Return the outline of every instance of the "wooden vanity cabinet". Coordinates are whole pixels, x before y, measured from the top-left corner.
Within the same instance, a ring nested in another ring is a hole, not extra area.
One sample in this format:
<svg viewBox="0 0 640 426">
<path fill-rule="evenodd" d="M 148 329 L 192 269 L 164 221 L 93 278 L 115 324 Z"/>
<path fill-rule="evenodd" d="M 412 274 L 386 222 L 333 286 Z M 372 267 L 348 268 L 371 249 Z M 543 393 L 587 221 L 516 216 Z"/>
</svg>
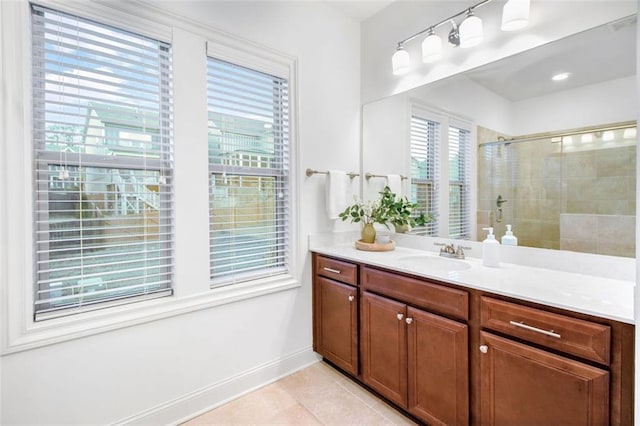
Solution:
<svg viewBox="0 0 640 426">
<path fill-rule="evenodd" d="M 480 332 L 480 389 L 481 421 L 482 425 L 543 424 L 582 425 L 609 425 L 610 377 L 609 371 L 611 342 L 611 326 L 600 324 L 488 297 L 481 297 L 481 325 L 484 330 Z M 590 365 L 571 356 L 598 363 L 601 367 Z M 505 337 L 496 336 L 493 332 L 503 333 Z M 546 349 L 554 349 L 557 354 Z"/>
<path fill-rule="evenodd" d="M 313 296 L 314 320 L 314 335 L 313 346 L 314 350 L 343 370 L 354 375 L 359 375 L 358 313 L 357 265 L 317 255 L 314 259 Z"/>
<path fill-rule="evenodd" d="M 483 353 L 480 359 L 481 367 L 481 425 L 550 425 L 583 426 L 609 425 L 609 372 L 599 368 L 485 332 L 480 332 Z"/>
<path fill-rule="evenodd" d="M 449 295 L 452 289 L 363 267 L 363 289 L 361 301 L 361 335 L 362 379 L 369 386 L 422 421 L 432 425 L 467 425 L 469 420 L 468 325 L 409 305 L 413 300 L 396 300 L 367 291 L 372 288 L 384 295 L 386 287 L 392 294 L 401 286 L 429 285 L 428 290 Z"/>
<path fill-rule="evenodd" d="M 633 325 L 503 296 L 313 254 L 314 349 L 329 361 L 418 420 L 429 425 L 603 425 L 633 425 L 634 331 Z"/>
</svg>

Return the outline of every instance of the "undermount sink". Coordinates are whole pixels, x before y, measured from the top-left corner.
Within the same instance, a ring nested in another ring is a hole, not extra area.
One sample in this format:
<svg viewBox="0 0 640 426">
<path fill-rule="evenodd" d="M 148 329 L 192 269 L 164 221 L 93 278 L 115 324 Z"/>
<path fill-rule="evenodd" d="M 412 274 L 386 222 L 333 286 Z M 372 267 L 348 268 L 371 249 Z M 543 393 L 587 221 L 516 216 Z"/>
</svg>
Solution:
<svg viewBox="0 0 640 426">
<path fill-rule="evenodd" d="M 408 256 L 399 258 L 398 261 L 399 265 L 412 269 L 428 272 L 429 271 L 460 271 L 469 269 L 471 265 L 461 260 L 450 259 L 441 257 L 422 255 L 416 255 L 414 256 Z"/>
</svg>

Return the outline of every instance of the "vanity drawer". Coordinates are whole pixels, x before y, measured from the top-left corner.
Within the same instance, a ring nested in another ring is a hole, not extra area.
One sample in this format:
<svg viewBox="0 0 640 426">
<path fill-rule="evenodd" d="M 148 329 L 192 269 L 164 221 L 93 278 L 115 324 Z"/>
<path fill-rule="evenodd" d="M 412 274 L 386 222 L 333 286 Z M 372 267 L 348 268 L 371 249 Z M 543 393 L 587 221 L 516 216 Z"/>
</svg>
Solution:
<svg viewBox="0 0 640 426">
<path fill-rule="evenodd" d="M 611 332 L 608 326 L 528 307 L 486 297 L 482 297 L 481 304 L 481 326 L 496 331 L 567 353 L 608 365 L 610 361 L 610 340 Z"/>
<path fill-rule="evenodd" d="M 319 255 L 316 255 L 316 264 L 315 273 L 322 276 L 345 283 L 353 285 L 357 285 L 357 265 Z"/>
<path fill-rule="evenodd" d="M 394 274 L 363 266 L 361 280 L 364 289 L 399 300 L 415 307 L 423 308 L 429 311 L 464 320 L 469 320 L 469 297 L 468 292 L 451 288 L 426 281 L 415 279 Z"/>
</svg>

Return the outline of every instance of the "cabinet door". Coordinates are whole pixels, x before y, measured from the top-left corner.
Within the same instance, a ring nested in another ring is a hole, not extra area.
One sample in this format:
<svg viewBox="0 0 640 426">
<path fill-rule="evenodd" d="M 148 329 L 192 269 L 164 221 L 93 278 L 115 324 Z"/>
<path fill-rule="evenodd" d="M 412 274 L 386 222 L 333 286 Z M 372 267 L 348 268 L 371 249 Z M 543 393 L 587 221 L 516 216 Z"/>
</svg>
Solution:
<svg viewBox="0 0 640 426">
<path fill-rule="evenodd" d="M 481 416 L 481 424 L 486 425 L 563 425 L 568 426 L 609 425 L 609 375 L 607 371 L 484 332 L 481 332 Z"/>
<path fill-rule="evenodd" d="M 407 308 L 408 356 L 408 411 L 431 425 L 467 425 L 469 421 L 468 339 L 468 326 L 415 308 Z"/>
<path fill-rule="evenodd" d="M 315 347 L 316 351 L 339 367 L 354 375 L 358 375 L 358 358 L 357 289 L 349 285 L 342 284 L 323 277 L 316 277 L 315 290 L 316 294 L 315 301 L 316 342 Z"/>
<path fill-rule="evenodd" d="M 361 320 L 362 324 L 362 361 L 363 379 L 366 384 L 403 408 L 407 407 L 407 370 L 406 309 L 406 305 L 363 291 L 362 300 Z"/>
</svg>

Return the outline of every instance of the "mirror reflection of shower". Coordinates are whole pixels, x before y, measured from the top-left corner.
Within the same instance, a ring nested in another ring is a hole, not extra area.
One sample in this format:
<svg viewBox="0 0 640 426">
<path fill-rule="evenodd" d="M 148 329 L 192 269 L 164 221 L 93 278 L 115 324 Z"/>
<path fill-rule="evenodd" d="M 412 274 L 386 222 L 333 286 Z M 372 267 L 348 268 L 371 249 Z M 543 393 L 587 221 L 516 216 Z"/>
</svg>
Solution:
<svg viewBox="0 0 640 426">
<path fill-rule="evenodd" d="M 505 234 L 505 224 L 511 224 L 520 245 L 633 257 L 635 253 L 636 122 L 615 123 L 615 124 L 519 137 L 507 138 L 489 129 L 478 127 L 479 154 L 478 159 L 478 229 L 490 226 L 494 227 L 497 239 Z M 479 233 L 478 240 L 485 238 Z"/>
<path fill-rule="evenodd" d="M 502 209 L 502 204 L 506 203 L 509 200 L 503 199 L 502 195 L 499 194 L 496 200 L 497 211 L 496 220 L 497 223 L 501 223 L 503 218 Z"/>
</svg>

